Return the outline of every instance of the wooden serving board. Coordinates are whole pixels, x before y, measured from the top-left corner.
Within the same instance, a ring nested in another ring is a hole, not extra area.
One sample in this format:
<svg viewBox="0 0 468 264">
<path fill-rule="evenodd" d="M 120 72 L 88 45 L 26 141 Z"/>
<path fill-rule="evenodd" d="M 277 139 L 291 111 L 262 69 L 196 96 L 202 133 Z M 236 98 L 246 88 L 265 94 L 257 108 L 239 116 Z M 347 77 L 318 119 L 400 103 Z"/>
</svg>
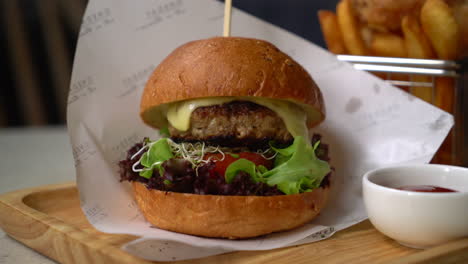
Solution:
<svg viewBox="0 0 468 264">
<path fill-rule="evenodd" d="M 0 196 L 0 226 L 12 237 L 33 249 L 61 263 L 152 263 L 128 254 L 120 249 L 121 245 L 138 237 L 127 235 L 119 235 L 102 233 L 94 229 L 87 221 L 79 206 L 78 192 L 74 183 L 51 185 L 11 192 Z M 468 263 L 468 238 L 426 250 L 417 250 L 404 247 L 381 234 L 373 228 L 369 221 L 365 221 L 357 225 L 337 233 L 327 240 L 299 246 L 266 251 L 246 251 L 229 253 L 195 260 L 179 261 L 183 263 L 325 263 Z"/>
</svg>

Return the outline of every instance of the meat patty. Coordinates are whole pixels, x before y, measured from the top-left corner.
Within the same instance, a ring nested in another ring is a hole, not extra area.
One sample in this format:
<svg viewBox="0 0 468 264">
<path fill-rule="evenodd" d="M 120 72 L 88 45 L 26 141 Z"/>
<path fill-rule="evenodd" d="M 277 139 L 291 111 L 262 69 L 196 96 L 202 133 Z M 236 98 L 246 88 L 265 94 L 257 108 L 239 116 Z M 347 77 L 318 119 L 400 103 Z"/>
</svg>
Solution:
<svg viewBox="0 0 468 264">
<path fill-rule="evenodd" d="M 204 141 L 211 145 L 217 145 L 229 147 L 247 147 L 251 149 L 256 149 L 266 147 L 269 141 L 274 141 L 279 145 L 292 143 L 293 138 L 286 128 L 285 124 L 282 120 L 276 113 L 269 109 L 251 102 L 241 101 L 234 101 L 226 104 L 203 107 L 200 107 L 193 111 L 190 120 L 190 128 L 186 131 L 180 131 L 169 125 L 169 131 L 172 139 L 176 141 L 184 141 L 188 142 L 199 141 Z"/>
</svg>

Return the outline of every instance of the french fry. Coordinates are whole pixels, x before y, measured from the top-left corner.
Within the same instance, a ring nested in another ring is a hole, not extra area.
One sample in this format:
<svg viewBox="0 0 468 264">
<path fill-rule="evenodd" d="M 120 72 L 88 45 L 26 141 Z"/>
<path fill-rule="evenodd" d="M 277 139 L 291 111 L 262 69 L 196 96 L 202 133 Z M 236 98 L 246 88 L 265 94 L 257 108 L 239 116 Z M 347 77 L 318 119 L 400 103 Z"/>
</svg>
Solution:
<svg viewBox="0 0 468 264">
<path fill-rule="evenodd" d="M 459 57 L 468 56 L 468 1 L 464 0 L 456 0 L 451 6 L 454 13 L 455 18 L 459 27 L 460 40 L 459 41 Z"/>
<path fill-rule="evenodd" d="M 328 50 L 333 53 L 338 54 L 346 54 L 346 50 L 342 35 L 341 30 L 339 26 L 336 14 L 330 11 L 326 10 L 319 10 L 318 15 L 319 21 L 321 28 Z"/>
<path fill-rule="evenodd" d="M 406 50 L 403 38 L 398 35 L 390 33 L 373 33 L 372 38 L 370 42 L 370 51 L 373 53 L 371 54 L 377 56 L 390 57 L 406 57 Z M 394 73 L 390 75 L 385 74 L 385 79 L 400 81 L 409 81 L 409 76 L 406 74 L 402 74 Z M 402 89 L 409 92 L 408 86 L 398 86 Z"/>
<path fill-rule="evenodd" d="M 432 104 L 434 102 L 433 99 L 433 89 L 436 89 L 432 87 L 417 86 L 413 86 L 412 88 L 411 86 L 410 92 L 417 97 L 427 102 Z M 412 77 L 411 81 L 413 82 L 430 83 L 432 82 L 432 78 L 429 76 L 416 75 Z"/>
<path fill-rule="evenodd" d="M 438 107 L 447 112 L 452 113 L 454 112 L 454 89 L 455 81 L 453 78 L 449 77 L 440 77 L 435 79 L 435 100 L 434 104 Z"/>
<path fill-rule="evenodd" d="M 405 45 L 407 51 L 408 57 L 413 58 L 426 59 L 435 58 L 435 54 L 429 41 L 422 30 L 417 18 L 413 15 L 406 15 L 402 20 L 402 29 L 404 37 Z M 417 97 L 429 103 L 433 103 L 433 92 L 432 87 L 415 86 L 411 88 L 411 93 Z M 417 75 L 412 78 L 412 82 L 421 82 L 428 83 L 432 82 L 432 78 L 428 76 L 423 76 Z"/>
<path fill-rule="evenodd" d="M 373 36 L 373 31 L 370 27 L 366 26 L 361 26 L 360 30 L 362 39 L 363 39 L 365 45 L 367 50 L 371 49 L 370 48 Z"/>
<path fill-rule="evenodd" d="M 434 48 L 438 58 L 447 60 L 456 59 L 458 54 L 459 32 L 458 26 L 454 16 L 449 6 L 442 0 L 427 0 L 422 7 L 420 15 L 421 24 L 424 31 L 428 37 Z"/>
<path fill-rule="evenodd" d="M 435 58 L 435 54 L 429 41 L 421 28 L 417 18 L 412 15 L 406 15 L 402 20 L 402 29 L 406 48 L 408 57 L 412 58 L 427 59 Z"/>
<path fill-rule="evenodd" d="M 443 0 L 427 0 L 421 10 L 420 18 L 422 27 L 433 46 L 438 58 L 443 59 L 456 59 L 459 52 L 458 47 L 460 35 L 458 25 L 450 8 Z M 436 78 L 435 87 L 435 93 L 434 104 L 445 111 L 452 113 L 454 112 L 454 79 L 446 77 Z M 453 164 L 455 161 L 453 154 L 453 149 L 452 142 L 454 133 L 450 133 L 436 154 L 434 161 L 438 163 L 447 164 Z"/>
<path fill-rule="evenodd" d="M 367 55 L 367 51 L 363 40 L 360 31 L 359 24 L 355 16 L 353 8 L 350 0 L 343 0 L 338 3 L 337 8 L 337 13 L 338 21 L 341 31 L 343 35 L 344 43 L 347 50 L 353 55 Z"/>
<path fill-rule="evenodd" d="M 389 77 L 388 79 L 390 80 L 399 81 L 405 81 L 407 82 L 411 80 L 411 78 L 409 74 L 401 73 L 392 73 Z M 400 86 L 396 85 L 396 86 L 405 91 L 409 93 L 410 91 L 410 87 L 405 85 Z"/>
<path fill-rule="evenodd" d="M 377 33 L 379 34 L 374 34 L 371 43 L 371 48 L 372 54 L 377 56 L 392 57 L 407 57 L 405 45 L 403 38 L 398 35 L 390 33 Z"/>
</svg>

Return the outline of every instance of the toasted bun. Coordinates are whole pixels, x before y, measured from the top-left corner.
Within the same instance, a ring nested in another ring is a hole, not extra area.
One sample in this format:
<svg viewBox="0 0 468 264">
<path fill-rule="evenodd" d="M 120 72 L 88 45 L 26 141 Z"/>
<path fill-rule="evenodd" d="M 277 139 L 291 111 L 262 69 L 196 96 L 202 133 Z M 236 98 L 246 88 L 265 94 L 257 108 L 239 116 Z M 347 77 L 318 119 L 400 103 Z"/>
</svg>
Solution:
<svg viewBox="0 0 468 264">
<path fill-rule="evenodd" d="M 150 77 L 145 87 L 141 100 L 140 113 L 144 122 L 151 126 L 158 128 L 162 127 L 161 106 L 173 102 L 196 98 L 222 96 L 262 97 L 287 100 L 297 103 L 303 106 L 308 114 L 313 112 L 313 120 L 308 120 L 308 127 L 314 126 L 325 118 L 325 109 L 322 95 L 319 89 L 306 70 L 290 57 L 271 44 L 261 40 L 235 37 L 216 37 L 186 43 L 175 50 L 159 64 Z"/>
<path fill-rule="evenodd" d="M 309 192 L 293 195 L 263 196 L 231 196 L 203 195 L 167 192 L 150 189 L 138 182 L 132 182 L 137 202 L 146 219 L 153 225 L 162 229 L 188 234 L 207 237 L 215 237 L 235 239 L 254 237 L 275 232 L 287 230 L 303 225 L 316 217 L 324 206 L 328 197 L 329 187 L 319 188 Z"/>
</svg>

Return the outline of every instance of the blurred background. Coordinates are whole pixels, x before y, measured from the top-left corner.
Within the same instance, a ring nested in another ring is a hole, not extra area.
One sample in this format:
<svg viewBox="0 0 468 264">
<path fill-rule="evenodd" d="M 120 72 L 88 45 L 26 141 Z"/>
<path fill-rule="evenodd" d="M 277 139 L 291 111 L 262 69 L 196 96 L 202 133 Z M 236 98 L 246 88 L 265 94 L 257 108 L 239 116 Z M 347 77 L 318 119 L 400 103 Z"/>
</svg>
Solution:
<svg viewBox="0 0 468 264">
<path fill-rule="evenodd" d="M 88 0 L 0 0 L 0 68 L 2 86 L 0 90 L 0 127 L 36 126 L 65 124 L 66 118 L 66 105 L 75 48 L 80 26 L 86 6 Z M 316 12 L 320 9 L 334 9 L 337 1 L 327 1 L 293 0 L 289 1 L 275 0 L 234 0 L 232 5 L 245 11 L 297 34 L 325 48 Z"/>
<path fill-rule="evenodd" d="M 0 126 L 36 126 L 64 124 L 69 83 L 75 47 L 81 21 L 87 2 L 86 0 L 0 0 L 0 7 L 0 60 L 2 87 L 0 91 Z"/>
</svg>

